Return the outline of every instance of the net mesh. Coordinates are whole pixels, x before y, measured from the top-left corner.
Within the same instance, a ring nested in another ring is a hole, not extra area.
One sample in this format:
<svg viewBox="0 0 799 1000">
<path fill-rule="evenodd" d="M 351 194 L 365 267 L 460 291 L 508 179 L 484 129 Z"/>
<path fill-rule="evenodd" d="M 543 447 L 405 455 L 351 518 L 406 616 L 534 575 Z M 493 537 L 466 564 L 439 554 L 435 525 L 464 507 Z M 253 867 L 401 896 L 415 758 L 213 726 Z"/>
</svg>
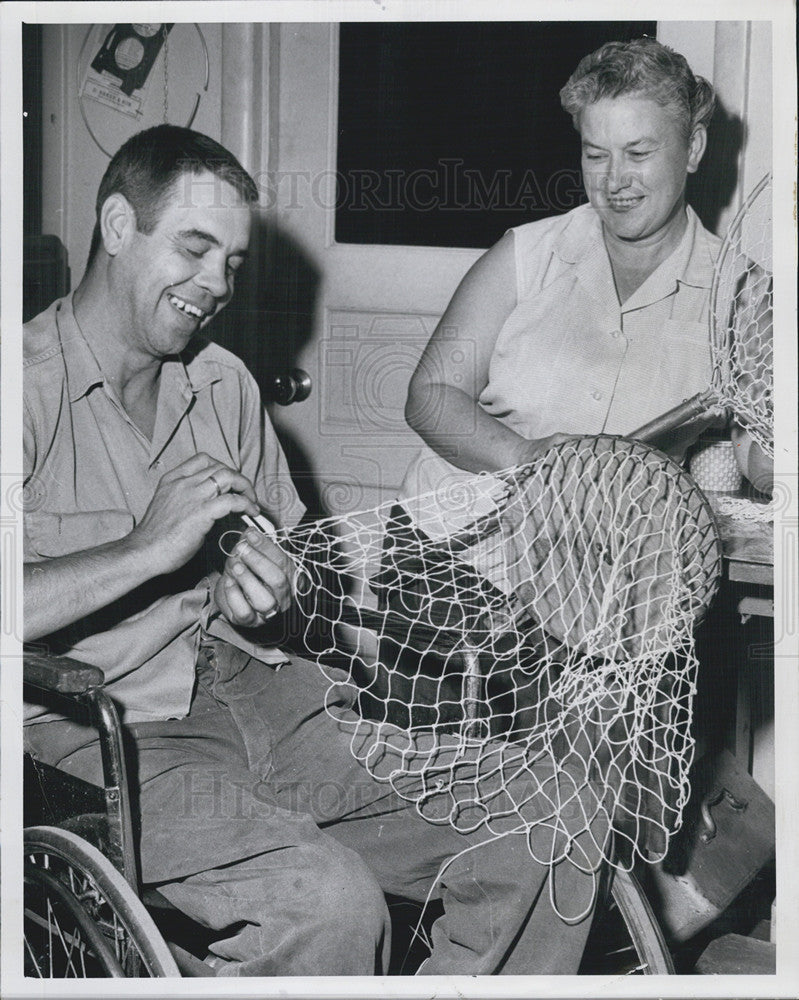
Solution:
<svg viewBox="0 0 799 1000">
<path fill-rule="evenodd" d="M 769 456 L 773 458 L 773 326 L 772 189 L 771 178 L 768 174 L 755 188 L 732 223 L 724 242 L 716 265 L 710 311 L 713 366 L 712 390 L 721 404 L 730 408 L 737 422 L 748 431 Z"/>
<path fill-rule="evenodd" d="M 352 681 L 360 690 L 360 712 L 350 726 L 352 751 L 376 779 L 387 782 L 425 818 L 469 832 L 484 827 L 488 837 L 512 830 L 526 833 L 532 855 L 544 864 L 566 860 L 591 871 L 603 857 L 613 863 L 663 855 L 688 796 L 687 773 L 692 754 L 690 719 L 696 661 L 692 631 L 715 592 L 721 560 L 713 516 L 693 480 L 665 456 L 639 443 L 605 436 L 575 439 L 556 446 L 534 463 L 414 498 L 407 510 L 392 503 L 278 532 L 276 541 L 296 563 L 295 589 L 307 641 L 318 649 L 330 682 L 328 711 L 336 715 L 338 684 Z M 615 849 L 609 847 L 607 829 L 615 831 Z"/>
</svg>

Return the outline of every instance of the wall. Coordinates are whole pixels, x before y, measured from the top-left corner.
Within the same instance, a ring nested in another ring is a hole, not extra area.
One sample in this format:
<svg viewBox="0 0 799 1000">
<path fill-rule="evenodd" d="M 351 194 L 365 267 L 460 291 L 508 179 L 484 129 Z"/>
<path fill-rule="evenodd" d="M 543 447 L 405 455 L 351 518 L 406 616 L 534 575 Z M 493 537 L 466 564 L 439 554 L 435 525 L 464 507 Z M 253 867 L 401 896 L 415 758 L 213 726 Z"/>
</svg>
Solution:
<svg viewBox="0 0 799 1000">
<path fill-rule="evenodd" d="M 90 47 L 80 56 L 90 25 L 43 25 L 43 198 L 42 227 L 44 233 L 57 235 L 67 248 L 73 286 L 80 278 L 86 261 L 94 219 L 94 200 L 100 180 L 109 160 L 90 137 L 80 113 L 77 76 L 79 60 L 82 66 L 91 58 Z M 210 75 L 208 91 L 201 100 L 194 127 L 214 137 L 220 136 L 222 114 L 222 34 L 220 25 L 203 25 L 202 30 L 209 52 Z M 203 57 L 190 25 L 173 27 L 172 54 L 169 67 L 170 85 L 177 97 L 187 79 L 194 85 L 197 78 L 197 65 L 187 66 L 177 47 L 185 42 L 197 61 Z M 127 119 L 120 118 L 119 128 L 105 128 L 98 134 L 112 152 L 134 130 Z M 154 111 L 143 120 L 140 127 L 158 124 L 160 120 L 158 102 L 153 99 Z M 152 87 L 159 89 L 162 83 L 154 69 Z M 88 107 L 89 114 L 97 113 L 95 108 Z"/>
<path fill-rule="evenodd" d="M 693 69 L 714 82 L 722 109 L 714 128 L 714 140 L 726 165 L 731 157 L 738 167 L 737 176 L 718 177 L 715 170 L 708 170 L 703 189 L 692 193 L 705 220 L 721 232 L 739 206 L 742 197 L 770 167 L 771 127 L 770 22 L 679 22 L 661 21 L 658 26 L 658 38 L 686 55 Z M 95 192 L 108 160 L 89 137 L 78 107 L 76 71 L 89 25 L 43 25 L 43 232 L 58 235 L 68 250 L 74 283 L 83 271 L 93 222 Z M 202 24 L 209 53 L 210 79 L 193 126 L 227 144 L 250 170 L 266 170 L 274 159 L 279 138 L 274 108 L 277 96 L 270 87 L 279 58 L 278 32 L 263 24 Z M 187 76 L 196 81 L 196 67 L 178 63 L 173 57 L 169 77 L 174 90 L 186 89 Z M 719 183 L 732 187 L 728 205 L 719 211 L 716 207 Z M 193 31 L 188 24 L 175 27 L 185 44 Z M 153 116 L 142 125 L 157 124 L 158 116 Z M 711 205 L 703 214 L 703 202 Z"/>
<path fill-rule="evenodd" d="M 712 82 L 716 91 L 718 108 L 711 127 L 707 157 L 693 194 L 693 202 L 706 224 L 720 234 L 724 232 L 746 196 L 771 167 L 772 121 L 771 23 L 767 21 L 753 22 L 664 22 L 658 22 L 658 39 L 684 55 L 694 71 Z M 717 211 L 719 200 L 724 206 Z"/>
</svg>

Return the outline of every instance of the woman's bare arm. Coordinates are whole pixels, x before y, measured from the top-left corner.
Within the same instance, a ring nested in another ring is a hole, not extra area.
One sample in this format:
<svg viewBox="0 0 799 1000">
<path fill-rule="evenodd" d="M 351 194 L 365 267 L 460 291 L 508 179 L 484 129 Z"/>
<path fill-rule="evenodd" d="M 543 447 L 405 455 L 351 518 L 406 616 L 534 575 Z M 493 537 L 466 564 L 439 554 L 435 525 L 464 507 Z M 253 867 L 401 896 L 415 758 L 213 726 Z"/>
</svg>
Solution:
<svg viewBox="0 0 799 1000">
<path fill-rule="evenodd" d="M 405 412 L 407 422 L 431 448 L 455 465 L 468 471 L 492 471 L 523 463 L 559 439 L 560 435 L 536 441 L 527 440 L 484 411 L 478 404 L 480 394 L 487 384 L 491 358 L 501 329 L 518 302 L 513 234 L 508 233 L 473 265 L 462 280 L 423 353 L 410 383 Z"/>
</svg>

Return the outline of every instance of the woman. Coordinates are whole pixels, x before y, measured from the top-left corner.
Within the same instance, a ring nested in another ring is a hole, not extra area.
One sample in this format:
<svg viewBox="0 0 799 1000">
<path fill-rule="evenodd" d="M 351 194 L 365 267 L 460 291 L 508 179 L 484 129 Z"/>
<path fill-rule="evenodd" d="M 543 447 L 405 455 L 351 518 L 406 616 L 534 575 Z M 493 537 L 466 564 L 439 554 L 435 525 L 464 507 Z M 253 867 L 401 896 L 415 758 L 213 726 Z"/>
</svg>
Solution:
<svg viewBox="0 0 799 1000">
<path fill-rule="evenodd" d="M 704 228 L 684 198 L 687 176 L 696 171 L 704 153 L 715 98 L 709 82 L 693 74 L 684 57 L 647 37 L 627 43 L 610 42 L 583 59 L 559 95 L 581 137 L 583 178 L 589 203 L 565 214 L 512 229 L 471 268 L 459 286 L 423 354 L 410 385 L 405 417 L 427 445 L 409 467 L 399 497 L 408 499 L 480 471 L 491 471 L 529 462 L 567 434 L 627 434 L 709 385 L 708 306 L 713 267 L 721 242 Z M 685 425 L 660 445 L 677 459 L 718 414 Z M 453 358 L 474 357 L 472 371 L 465 377 Z"/>
<path fill-rule="evenodd" d="M 687 176 L 696 171 L 704 154 L 715 97 L 709 82 L 693 74 L 684 57 L 649 37 L 626 43 L 610 42 L 582 60 L 561 92 L 561 101 L 582 139 L 582 170 L 589 203 L 567 213 L 513 229 L 476 262 L 461 282 L 424 352 L 410 384 L 405 417 L 426 443 L 406 473 L 387 537 L 384 570 L 373 582 L 382 602 L 407 615 L 427 598 L 415 596 L 413 552 L 425 563 L 430 541 L 460 527 L 461 488 L 477 472 L 490 472 L 527 463 L 570 434 L 626 434 L 708 386 L 711 374 L 708 333 L 709 296 L 720 240 L 704 228 L 685 198 Z M 383 642 L 379 656 L 382 667 L 371 690 L 385 704 L 387 689 L 398 708 L 394 720 L 405 723 L 409 714 L 407 688 L 413 676 L 413 699 L 441 703 L 442 690 L 436 678 L 442 667 L 412 653 L 399 655 Z M 679 460 L 704 429 L 723 418 L 717 411 L 686 424 L 659 445 Z M 510 586 L 479 551 L 463 554 L 464 580 L 478 576 L 507 593 Z M 436 605 L 424 613 L 452 615 L 459 595 L 439 586 Z M 418 498 L 436 491 L 435 515 Z M 403 558 L 410 568 L 404 579 L 395 569 Z M 462 357 L 475 358 L 464 379 Z M 421 723 L 437 711 L 416 710 Z M 458 693 L 449 698 L 457 714 Z"/>
<path fill-rule="evenodd" d="M 589 203 L 570 212 L 509 231 L 464 277 L 428 344 L 410 384 L 405 417 L 426 444 L 407 472 L 387 533 L 382 572 L 371 582 L 403 636 L 380 642 L 377 676 L 361 698 L 367 712 L 404 726 L 454 727 L 468 743 L 503 735 L 528 753 L 584 768 L 585 780 L 596 784 L 621 842 L 661 857 L 678 819 L 687 758 L 690 690 L 680 671 L 642 670 L 641 688 L 628 686 L 630 675 L 622 658 L 615 673 L 607 637 L 598 633 L 571 651 L 566 638 L 575 604 L 566 572 L 560 635 L 540 616 L 545 600 L 503 630 L 501 611 L 519 594 L 490 541 L 450 550 L 431 541 L 464 526 L 464 495 L 475 474 L 529 463 L 567 435 L 626 434 L 710 385 L 711 374 L 708 331 L 709 293 L 721 240 L 705 230 L 685 199 L 686 178 L 699 168 L 715 97 L 708 82 L 692 73 L 684 57 L 645 37 L 629 43 L 609 43 L 582 60 L 560 95 L 582 140 L 582 167 Z M 468 634 L 490 669 L 478 680 L 469 671 L 469 657 L 449 655 L 439 637 Z M 660 445 L 677 458 L 720 414 L 714 412 L 683 427 Z M 546 563 L 550 537 L 535 535 L 531 553 Z M 600 596 L 612 606 L 613 579 L 596 573 Z M 475 496 L 503 483 L 489 476 L 474 485 Z M 582 653 L 600 668 L 586 679 Z M 570 831 L 569 803 L 557 815 Z M 464 379 L 462 358 L 474 358 L 473 368 Z M 411 619 L 434 627 L 426 630 L 406 627 Z M 591 558 L 575 546 L 574 561 Z"/>
</svg>

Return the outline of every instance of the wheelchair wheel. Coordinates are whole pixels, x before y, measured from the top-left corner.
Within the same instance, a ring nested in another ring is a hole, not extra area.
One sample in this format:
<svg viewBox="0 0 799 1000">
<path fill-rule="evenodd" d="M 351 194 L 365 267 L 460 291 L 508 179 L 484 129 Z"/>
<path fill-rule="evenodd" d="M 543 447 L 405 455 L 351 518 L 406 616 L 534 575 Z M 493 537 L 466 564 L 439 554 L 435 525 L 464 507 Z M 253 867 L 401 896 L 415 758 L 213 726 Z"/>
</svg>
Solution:
<svg viewBox="0 0 799 1000">
<path fill-rule="evenodd" d="M 24 975 L 36 978 L 149 977 L 180 976 L 177 967 L 168 948 L 148 913 L 128 882 L 98 850 L 76 834 L 55 827 L 26 828 L 24 835 Z"/>
<path fill-rule="evenodd" d="M 579 973 L 587 975 L 617 974 L 630 975 L 670 975 L 675 973 L 673 961 L 664 936 L 639 881 L 632 872 L 616 870 L 613 875 L 610 897 L 607 904 L 598 915 L 591 930 Z"/>
</svg>

